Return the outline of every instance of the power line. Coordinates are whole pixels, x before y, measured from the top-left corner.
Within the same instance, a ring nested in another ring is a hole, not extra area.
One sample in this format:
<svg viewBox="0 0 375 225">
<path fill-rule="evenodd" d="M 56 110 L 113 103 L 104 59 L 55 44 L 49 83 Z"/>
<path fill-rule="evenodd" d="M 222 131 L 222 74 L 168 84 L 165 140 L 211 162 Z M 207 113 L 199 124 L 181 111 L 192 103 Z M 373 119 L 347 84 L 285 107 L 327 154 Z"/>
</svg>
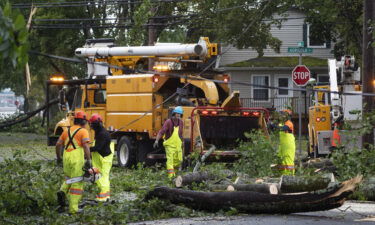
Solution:
<svg viewBox="0 0 375 225">
<path fill-rule="evenodd" d="M 104 1 L 98 2 L 100 1 L 72 2 L 48 3 L 41 3 L 43 2 L 35 3 L 20 3 L 12 4 L 13 9 L 14 8 L 19 8 L 21 9 L 30 8 L 33 6 L 39 8 L 52 8 L 73 7 L 83 7 L 83 6 L 87 7 L 87 6 L 91 7 L 105 5 L 118 5 L 119 3 L 132 4 L 142 4 L 143 2 L 144 1 L 140 1 L 118 0 L 106 0 L 108 1 Z M 153 4 L 162 3 L 175 3 L 185 1 L 183 0 L 155 0 L 150 2 Z"/>
<path fill-rule="evenodd" d="M 118 21 L 124 20 L 128 20 L 133 19 L 130 17 L 126 17 L 122 18 L 51 18 L 35 19 L 31 20 L 36 22 L 59 21 L 87 21 L 114 20 L 120 20 Z M 204 15 L 195 14 L 179 15 L 163 15 L 148 17 L 151 19 L 167 19 L 172 18 L 191 17 L 195 16 L 200 17 Z M 287 18 L 283 18 L 265 19 L 260 21 L 267 22 L 265 21 L 285 20 L 290 20 L 305 19 L 309 17 L 301 17 L 289 18 L 285 17 Z"/>
</svg>

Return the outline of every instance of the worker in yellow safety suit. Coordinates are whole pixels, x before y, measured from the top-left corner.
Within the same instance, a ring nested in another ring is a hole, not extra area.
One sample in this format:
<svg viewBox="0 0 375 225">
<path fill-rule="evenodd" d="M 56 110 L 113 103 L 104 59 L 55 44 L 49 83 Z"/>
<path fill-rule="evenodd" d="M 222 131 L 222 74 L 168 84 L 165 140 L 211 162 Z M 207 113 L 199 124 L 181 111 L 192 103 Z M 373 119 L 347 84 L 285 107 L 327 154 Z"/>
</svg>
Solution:
<svg viewBox="0 0 375 225">
<path fill-rule="evenodd" d="M 93 114 L 89 120 L 90 126 L 95 132 L 95 141 L 93 145 L 90 149 L 92 156 L 92 163 L 94 168 L 98 168 L 102 176 L 95 182 L 99 189 L 99 192 L 96 196 L 96 201 L 103 202 L 109 200 L 110 196 L 110 183 L 109 176 L 112 165 L 114 148 L 114 143 L 111 143 L 111 138 L 109 133 L 103 126 L 103 121 L 102 117 L 98 114 Z"/>
<path fill-rule="evenodd" d="M 60 210 L 64 208 L 66 195 L 69 202 L 69 212 L 73 214 L 79 212 L 78 205 L 82 197 L 84 186 L 83 181 L 69 184 L 66 181 L 72 178 L 83 176 L 84 172 L 83 168 L 92 168 L 89 144 L 90 141 L 88 132 L 85 128 L 87 121 L 85 112 L 77 111 L 74 116 L 74 125 L 65 130 L 59 138 L 56 145 L 56 151 L 57 161 L 60 162 L 62 157 L 63 168 L 65 179 L 60 189 L 57 193 L 58 202 L 60 206 Z"/>
<path fill-rule="evenodd" d="M 282 112 L 284 123 L 279 125 L 280 130 L 279 133 L 280 143 L 279 147 L 278 156 L 279 160 L 278 169 L 282 175 L 294 175 L 295 169 L 294 163 L 295 155 L 295 151 L 296 147 L 295 146 L 294 127 L 292 122 L 291 121 L 292 110 L 283 110 Z"/>
<path fill-rule="evenodd" d="M 172 112 L 172 117 L 164 122 L 162 129 L 158 133 L 155 141 L 153 147 L 156 148 L 158 147 L 159 138 L 164 137 L 163 147 L 165 148 L 167 160 L 166 165 L 168 176 L 170 178 L 174 178 L 176 170 L 181 165 L 182 161 L 182 148 L 183 138 L 182 134 L 183 130 L 183 122 L 181 119 L 183 114 L 183 110 L 181 106 L 177 106 Z"/>
</svg>

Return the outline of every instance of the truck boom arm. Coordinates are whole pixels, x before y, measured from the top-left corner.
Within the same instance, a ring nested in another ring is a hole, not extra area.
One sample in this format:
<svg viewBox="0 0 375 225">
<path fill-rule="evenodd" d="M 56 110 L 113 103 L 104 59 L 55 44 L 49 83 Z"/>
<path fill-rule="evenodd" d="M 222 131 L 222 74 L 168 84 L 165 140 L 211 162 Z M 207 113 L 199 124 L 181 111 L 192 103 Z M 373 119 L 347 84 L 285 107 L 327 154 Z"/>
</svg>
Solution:
<svg viewBox="0 0 375 225">
<path fill-rule="evenodd" d="M 180 44 L 176 43 L 168 44 L 163 44 L 152 46 L 140 46 L 118 47 L 107 47 L 103 46 L 97 47 L 88 47 L 78 48 L 75 50 L 75 54 L 80 57 L 94 57 L 99 56 L 103 57 L 114 56 L 135 56 L 154 57 L 158 57 L 162 56 L 165 57 L 169 56 L 173 57 L 182 56 L 198 56 L 202 58 L 208 57 L 210 56 L 211 48 L 216 47 L 216 44 L 212 44 L 205 38 L 201 38 L 197 44 Z"/>
<path fill-rule="evenodd" d="M 328 59 L 329 72 L 330 84 L 330 91 L 334 92 L 338 92 L 337 70 L 336 66 L 337 64 L 336 59 Z M 341 107 L 342 107 L 340 95 L 337 93 L 330 93 L 331 99 L 332 112 L 331 110 L 332 121 L 336 121 L 341 115 Z"/>
</svg>

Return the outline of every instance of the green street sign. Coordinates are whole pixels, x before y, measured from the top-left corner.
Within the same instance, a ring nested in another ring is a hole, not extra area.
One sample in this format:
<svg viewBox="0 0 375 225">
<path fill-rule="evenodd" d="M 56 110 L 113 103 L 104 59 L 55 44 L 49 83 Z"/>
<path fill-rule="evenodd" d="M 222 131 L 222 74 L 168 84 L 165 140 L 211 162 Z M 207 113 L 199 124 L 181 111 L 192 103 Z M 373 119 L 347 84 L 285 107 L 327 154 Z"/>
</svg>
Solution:
<svg viewBox="0 0 375 225">
<path fill-rule="evenodd" d="M 312 48 L 298 47 L 288 47 L 288 53 L 313 53 L 313 49 Z"/>
<path fill-rule="evenodd" d="M 302 42 L 298 42 L 298 47 L 304 47 L 304 41 L 300 41 Z"/>
</svg>

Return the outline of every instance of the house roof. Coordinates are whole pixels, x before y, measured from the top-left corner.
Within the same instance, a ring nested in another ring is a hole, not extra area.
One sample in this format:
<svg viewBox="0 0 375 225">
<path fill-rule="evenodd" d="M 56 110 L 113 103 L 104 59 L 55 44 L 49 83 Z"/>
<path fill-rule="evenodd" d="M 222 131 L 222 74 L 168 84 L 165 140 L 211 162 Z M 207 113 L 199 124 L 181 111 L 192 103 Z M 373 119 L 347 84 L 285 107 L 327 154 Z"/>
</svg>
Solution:
<svg viewBox="0 0 375 225">
<path fill-rule="evenodd" d="M 260 58 L 255 58 L 240 62 L 238 62 L 224 66 L 227 67 L 254 67 L 258 68 L 260 67 L 265 68 L 269 68 L 294 67 L 298 65 L 299 57 L 258 57 Z M 302 58 L 302 64 L 307 66 L 308 67 L 323 67 L 328 68 L 327 59 L 316 58 L 316 57 L 305 56 L 303 57 Z"/>
</svg>

